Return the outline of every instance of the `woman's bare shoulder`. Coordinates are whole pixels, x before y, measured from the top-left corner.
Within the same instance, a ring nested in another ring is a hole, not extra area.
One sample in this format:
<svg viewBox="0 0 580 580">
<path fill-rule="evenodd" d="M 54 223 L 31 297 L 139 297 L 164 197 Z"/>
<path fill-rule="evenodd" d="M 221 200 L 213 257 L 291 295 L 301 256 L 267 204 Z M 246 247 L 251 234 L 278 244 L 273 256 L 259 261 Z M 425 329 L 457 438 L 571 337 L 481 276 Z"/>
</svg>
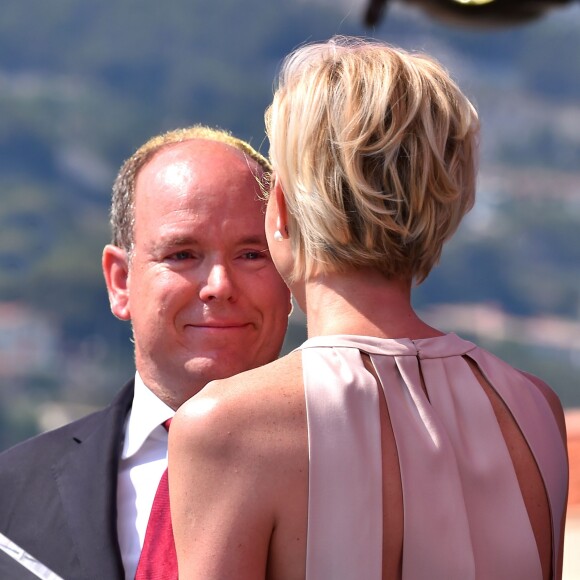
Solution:
<svg viewBox="0 0 580 580">
<path fill-rule="evenodd" d="M 277 538 L 284 547 L 280 552 L 286 555 L 288 545 L 296 545 L 288 540 L 305 534 L 308 457 L 304 397 L 300 395 L 300 360 L 293 354 L 267 366 L 226 379 L 212 382 L 180 408 L 173 419 L 169 434 L 169 480 L 173 523 L 180 566 L 187 577 L 204 578 L 262 578 L 270 547 Z M 303 557 L 303 544 L 299 542 L 290 557 L 284 560 L 284 568 Z"/>
<path fill-rule="evenodd" d="M 242 373 L 230 378 L 212 381 L 179 409 L 172 423 L 171 433 L 181 439 L 183 443 L 202 447 L 207 454 L 213 449 L 223 457 L 227 456 L 226 451 L 235 447 L 237 453 L 257 454 L 266 451 L 268 455 L 282 451 L 281 446 L 287 448 L 301 438 L 297 435 L 306 425 L 300 352 L 294 352 L 265 366 Z"/>
<path fill-rule="evenodd" d="M 226 407 L 231 406 L 233 411 L 241 407 L 250 408 L 255 412 L 266 411 L 270 412 L 280 404 L 288 403 L 288 398 L 299 400 L 303 396 L 302 369 L 300 352 L 293 352 L 264 366 L 241 373 L 232 377 L 211 382 L 198 394 L 204 397 L 219 399 Z"/>
<path fill-rule="evenodd" d="M 266 559 L 278 563 L 279 578 L 300 577 L 304 559 L 308 479 L 308 449 L 304 399 L 301 377 L 300 356 L 293 353 L 269 365 L 211 383 L 181 407 L 171 425 L 169 447 L 170 486 L 176 543 L 186 570 L 199 571 L 198 578 L 262 578 Z M 248 530 L 252 530 L 252 541 L 248 541 Z M 271 549 L 276 557 L 267 555 Z"/>
<path fill-rule="evenodd" d="M 532 382 L 533 382 L 546 399 L 550 407 L 555 418 L 564 441 L 567 440 L 565 418 L 563 408 L 560 399 L 552 388 L 540 378 L 524 371 L 522 371 L 525 376 Z"/>
</svg>

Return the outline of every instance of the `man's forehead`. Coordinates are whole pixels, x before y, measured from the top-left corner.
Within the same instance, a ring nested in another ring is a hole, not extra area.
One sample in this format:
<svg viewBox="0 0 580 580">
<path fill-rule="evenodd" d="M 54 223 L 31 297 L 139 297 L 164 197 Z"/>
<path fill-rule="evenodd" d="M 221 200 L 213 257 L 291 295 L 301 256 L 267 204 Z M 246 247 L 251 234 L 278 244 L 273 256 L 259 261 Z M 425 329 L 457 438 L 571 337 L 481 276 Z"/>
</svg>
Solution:
<svg viewBox="0 0 580 580">
<path fill-rule="evenodd" d="M 144 168 L 151 164 L 157 164 L 177 162 L 179 160 L 189 160 L 193 162 L 197 160 L 202 160 L 206 161 L 210 158 L 218 160 L 222 158 L 227 159 L 229 163 L 239 164 L 239 169 L 248 168 L 252 174 L 259 176 L 264 172 L 263 167 L 256 161 L 243 151 L 233 145 L 220 141 L 203 138 L 193 138 L 181 142 L 166 144 L 149 159 Z"/>
<path fill-rule="evenodd" d="M 192 188 L 214 188 L 218 191 L 238 185 L 246 189 L 253 201 L 263 201 L 262 190 L 263 169 L 258 162 L 247 156 L 244 152 L 224 143 L 201 139 L 197 139 L 173 145 L 159 152 L 143 166 L 137 176 L 135 187 L 135 203 L 139 205 L 138 201 L 142 196 L 149 197 L 149 192 L 156 197 L 160 187 L 164 190 L 185 191 Z"/>
</svg>

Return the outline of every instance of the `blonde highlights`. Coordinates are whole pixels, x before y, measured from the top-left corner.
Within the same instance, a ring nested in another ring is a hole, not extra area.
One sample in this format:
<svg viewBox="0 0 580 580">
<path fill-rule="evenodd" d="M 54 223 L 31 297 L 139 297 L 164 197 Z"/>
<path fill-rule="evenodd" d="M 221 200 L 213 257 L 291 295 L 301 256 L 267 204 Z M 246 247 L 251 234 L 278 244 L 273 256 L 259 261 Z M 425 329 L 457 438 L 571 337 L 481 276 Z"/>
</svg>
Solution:
<svg viewBox="0 0 580 580">
<path fill-rule="evenodd" d="M 377 269 L 387 277 L 410 276 L 418 283 L 422 282 L 439 259 L 443 244 L 456 230 L 463 216 L 474 205 L 478 124 L 477 112 L 442 67 L 428 56 L 411 53 L 369 40 L 337 37 L 326 43 L 303 46 L 287 57 L 282 67 L 272 105 L 265 114 L 271 160 L 284 188 L 289 214 L 289 225 L 295 259 L 294 278 L 309 277 L 316 273 L 365 268 Z"/>
</svg>

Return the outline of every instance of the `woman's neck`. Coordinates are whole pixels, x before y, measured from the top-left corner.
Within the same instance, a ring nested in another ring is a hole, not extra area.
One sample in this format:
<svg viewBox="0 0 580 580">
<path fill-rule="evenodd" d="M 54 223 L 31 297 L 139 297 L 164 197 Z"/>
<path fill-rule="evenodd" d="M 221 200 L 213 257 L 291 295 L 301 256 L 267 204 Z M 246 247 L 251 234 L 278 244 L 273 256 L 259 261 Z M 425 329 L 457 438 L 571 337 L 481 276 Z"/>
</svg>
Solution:
<svg viewBox="0 0 580 580">
<path fill-rule="evenodd" d="M 377 271 L 369 270 L 360 270 L 346 273 L 331 273 L 314 277 L 305 283 L 303 290 L 303 305 L 307 317 L 308 337 L 337 334 L 353 334 L 392 338 L 410 338 L 414 339 L 438 336 L 444 334 L 431 327 L 421 320 L 412 308 L 410 298 L 412 281 L 404 279 L 388 280 Z"/>
</svg>

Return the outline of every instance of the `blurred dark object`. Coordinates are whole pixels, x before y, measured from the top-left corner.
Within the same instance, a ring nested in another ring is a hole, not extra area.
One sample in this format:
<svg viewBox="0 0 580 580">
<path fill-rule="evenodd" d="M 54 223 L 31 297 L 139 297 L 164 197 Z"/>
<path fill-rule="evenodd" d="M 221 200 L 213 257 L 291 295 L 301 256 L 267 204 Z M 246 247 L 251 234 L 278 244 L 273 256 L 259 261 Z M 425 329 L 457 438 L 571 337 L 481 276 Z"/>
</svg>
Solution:
<svg viewBox="0 0 580 580">
<path fill-rule="evenodd" d="M 574 0 L 399 0 L 399 2 L 419 7 L 435 19 L 454 25 L 484 28 L 502 27 L 521 24 L 539 18 L 552 8 L 563 7 L 569 4 Z M 364 19 L 365 26 L 372 27 L 381 23 L 390 0 L 369 0 Z"/>
</svg>

